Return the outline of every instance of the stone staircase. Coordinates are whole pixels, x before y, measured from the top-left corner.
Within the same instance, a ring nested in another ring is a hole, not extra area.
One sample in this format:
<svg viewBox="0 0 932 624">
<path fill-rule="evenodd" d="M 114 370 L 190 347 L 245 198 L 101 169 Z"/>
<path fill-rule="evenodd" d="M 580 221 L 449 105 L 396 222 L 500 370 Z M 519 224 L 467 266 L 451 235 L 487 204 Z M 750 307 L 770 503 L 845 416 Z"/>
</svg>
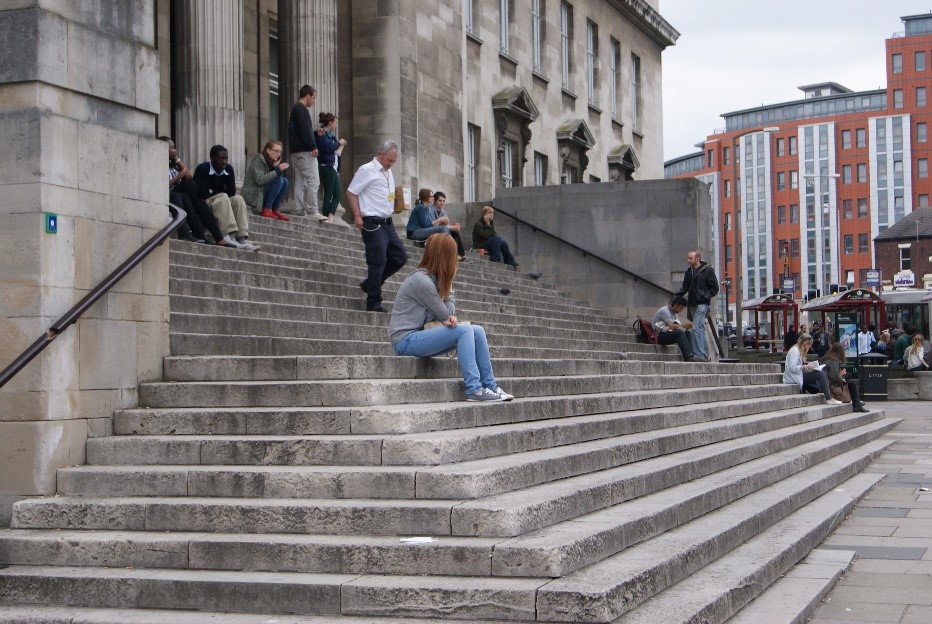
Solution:
<svg viewBox="0 0 932 624">
<path fill-rule="evenodd" d="M 88 440 L 86 465 L 60 470 L 57 497 L 18 502 L 10 530 L 0 532 L 0 621 L 37 623 L 188 622 L 260 623 L 489 622 L 723 622 L 816 547 L 878 477 L 859 473 L 888 444 L 878 438 L 897 423 L 880 412 L 856 413 L 783 385 L 776 365 L 684 364 L 672 350 L 634 343 L 630 326 L 519 274 L 472 256 L 457 276 L 458 315 L 487 327 L 497 379 L 517 400 L 493 404 L 466 403 L 455 359 L 395 358 L 387 342 L 387 315 L 362 312 L 363 250 L 356 230 L 298 220 L 285 224 L 256 218 L 254 236 L 264 247 L 254 254 L 171 241 L 171 356 L 164 361 L 164 381 L 140 385 L 139 407 L 114 414 L 114 436 Z M 402 278 L 415 266 L 419 251 L 412 247 L 410 265 L 385 286 L 390 303 Z"/>
</svg>

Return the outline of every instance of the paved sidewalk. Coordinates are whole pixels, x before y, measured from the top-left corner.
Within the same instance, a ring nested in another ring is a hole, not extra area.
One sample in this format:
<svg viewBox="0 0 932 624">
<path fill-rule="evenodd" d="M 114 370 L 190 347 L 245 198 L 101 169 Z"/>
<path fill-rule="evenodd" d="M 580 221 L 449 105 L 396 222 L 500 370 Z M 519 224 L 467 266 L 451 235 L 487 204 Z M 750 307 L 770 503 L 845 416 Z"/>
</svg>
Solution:
<svg viewBox="0 0 932 624">
<path fill-rule="evenodd" d="M 932 622 L 932 403 L 920 401 L 906 402 L 872 403 L 869 407 L 885 410 L 887 416 L 902 418 L 902 422 L 884 437 L 897 440 L 865 472 L 880 473 L 888 475 L 856 506 L 854 511 L 820 547 L 858 551 L 852 567 L 831 591 L 809 621 L 813 624 L 830 624 L 871 622 L 882 623 L 925 624 Z"/>
</svg>

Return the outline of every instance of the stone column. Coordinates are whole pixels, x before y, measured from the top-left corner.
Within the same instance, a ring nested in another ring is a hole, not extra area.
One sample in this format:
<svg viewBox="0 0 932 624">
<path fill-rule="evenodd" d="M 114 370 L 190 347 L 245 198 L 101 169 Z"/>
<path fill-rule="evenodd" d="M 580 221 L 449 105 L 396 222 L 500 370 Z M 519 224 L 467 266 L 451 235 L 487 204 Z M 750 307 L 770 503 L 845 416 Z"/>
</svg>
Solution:
<svg viewBox="0 0 932 624">
<path fill-rule="evenodd" d="M 181 0 L 174 5 L 173 68 L 175 79 L 175 140 L 182 159 L 191 167 L 208 160 L 210 147 L 220 143 L 229 149 L 230 161 L 238 179 L 242 180 L 246 160 L 245 147 L 245 117 L 243 101 L 243 10 L 242 0 Z"/>
<path fill-rule="evenodd" d="M 317 122 L 317 112 L 332 112 L 338 115 L 337 38 L 337 0 L 278 0 L 278 27 L 280 46 L 280 88 L 283 124 L 287 123 L 288 112 L 297 98 L 300 87 L 305 84 L 313 85 L 318 91 L 317 103 L 312 108 L 312 120 Z"/>
<path fill-rule="evenodd" d="M 154 38 L 154 3 L 150 0 L 97 0 L 93 2 L 50 3 L 42 0 L 18 0 L 0 10 L 0 143 L 4 148 L 0 163 L 0 364 L 3 368 L 74 304 L 168 221 L 165 181 L 165 146 L 153 136 L 159 108 L 159 70 Z M 0 391 L 0 524 L 8 522 L 12 503 L 21 498 L 55 494 L 57 468 L 84 462 L 86 437 L 110 434 L 113 410 L 135 405 L 139 381 L 160 378 L 162 357 L 168 353 L 168 283 L 167 246 L 162 246 Z M 46 232 L 46 213 L 57 213 L 57 233 Z"/>
</svg>

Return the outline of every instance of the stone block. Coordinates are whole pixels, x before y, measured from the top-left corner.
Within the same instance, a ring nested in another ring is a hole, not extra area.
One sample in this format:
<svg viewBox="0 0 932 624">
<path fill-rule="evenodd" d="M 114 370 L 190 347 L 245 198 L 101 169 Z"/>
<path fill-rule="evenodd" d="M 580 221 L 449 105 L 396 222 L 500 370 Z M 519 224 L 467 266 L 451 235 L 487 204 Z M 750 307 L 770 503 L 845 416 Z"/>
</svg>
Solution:
<svg viewBox="0 0 932 624">
<path fill-rule="evenodd" d="M 136 324 L 137 348 L 136 377 L 141 382 L 162 380 L 162 372 L 163 358 L 169 355 L 169 326 L 167 322 L 147 322 Z M 160 301 L 157 307 L 166 311 L 168 307 L 167 300 L 163 303 Z"/>
<path fill-rule="evenodd" d="M 37 183 L 40 175 L 39 152 L 41 145 L 41 120 L 36 114 L 25 111 L 9 111 L 0 113 L 0 139 L 5 147 L 7 157 L 4 160 L 4 165 L 0 170 L 0 185 Z M 0 93 L 4 93 L 7 89 L 1 89 Z"/>
<path fill-rule="evenodd" d="M 140 228 L 111 223 L 78 219 L 75 224 L 75 287 L 88 291 L 98 284 L 113 270 L 141 246 L 143 238 Z M 142 269 L 137 267 L 122 279 L 117 288 L 122 292 L 142 292 Z"/>
<path fill-rule="evenodd" d="M 94 146 L 94 149 L 81 149 L 76 158 L 71 150 L 67 151 L 67 157 L 77 164 L 78 170 L 77 184 L 71 185 L 81 189 L 121 198 L 135 198 L 138 184 L 135 165 L 127 169 L 127 163 L 135 163 L 138 156 L 138 145 L 136 136 L 91 123 L 79 122 L 76 127 L 76 145 Z"/>
<path fill-rule="evenodd" d="M 84 319 L 77 322 L 80 335 L 80 359 L 78 364 L 80 373 L 80 388 L 85 389 L 102 389 L 135 387 L 137 383 L 136 370 L 134 364 L 137 360 L 137 335 L 135 322 L 106 320 Z"/>
<path fill-rule="evenodd" d="M 79 150 L 83 153 L 95 153 L 95 148 L 81 149 L 81 145 L 95 145 L 91 143 L 81 143 L 78 131 L 78 122 L 54 114 L 42 113 L 40 119 L 40 135 L 38 143 L 31 141 L 26 145 L 27 157 L 36 159 L 36 169 L 40 174 L 40 180 L 46 183 L 71 188 L 79 187 L 79 170 L 80 156 L 75 157 L 75 149 Z"/>
<path fill-rule="evenodd" d="M 932 372 L 916 372 L 914 375 L 917 382 L 917 395 L 919 400 L 926 401 L 932 401 Z"/>
<path fill-rule="evenodd" d="M 0 462 L 5 468 L 0 474 L 0 495 L 50 495 L 55 493 L 57 468 L 84 463 L 87 433 L 85 423 L 81 421 L 57 421 L 53 422 L 0 422 Z"/>
<path fill-rule="evenodd" d="M 136 71 L 134 84 L 135 88 L 134 100 L 136 108 L 155 114 L 160 112 L 161 99 L 160 68 L 158 51 L 149 46 L 135 45 L 135 65 Z M 140 5 L 144 4 L 148 6 L 153 3 L 136 3 Z"/>
<path fill-rule="evenodd" d="M 97 28 L 88 28 L 72 22 L 68 25 L 66 38 L 57 45 L 66 46 L 68 63 L 67 85 L 70 89 L 106 100 L 110 100 L 131 106 L 135 104 L 137 75 L 135 46 L 132 42 L 116 38 L 109 33 L 103 32 Z M 148 72 L 141 77 L 148 78 Z"/>
</svg>

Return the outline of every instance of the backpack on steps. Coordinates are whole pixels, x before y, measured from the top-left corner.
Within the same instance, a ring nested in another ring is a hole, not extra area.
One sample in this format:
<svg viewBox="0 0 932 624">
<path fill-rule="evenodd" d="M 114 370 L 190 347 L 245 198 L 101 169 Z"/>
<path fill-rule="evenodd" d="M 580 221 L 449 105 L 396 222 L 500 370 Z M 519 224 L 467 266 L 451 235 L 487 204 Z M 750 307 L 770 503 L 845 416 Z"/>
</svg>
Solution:
<svg viewBox="0 0 932 624">
<path fill-rule="evenodd" d="M 649 321 L 645 320 L 638 316 L 633 326 L 636 335 L 639 341 L 643 343 L 657 345 L 659 340 L 657 331 Z"/>
</svg>

